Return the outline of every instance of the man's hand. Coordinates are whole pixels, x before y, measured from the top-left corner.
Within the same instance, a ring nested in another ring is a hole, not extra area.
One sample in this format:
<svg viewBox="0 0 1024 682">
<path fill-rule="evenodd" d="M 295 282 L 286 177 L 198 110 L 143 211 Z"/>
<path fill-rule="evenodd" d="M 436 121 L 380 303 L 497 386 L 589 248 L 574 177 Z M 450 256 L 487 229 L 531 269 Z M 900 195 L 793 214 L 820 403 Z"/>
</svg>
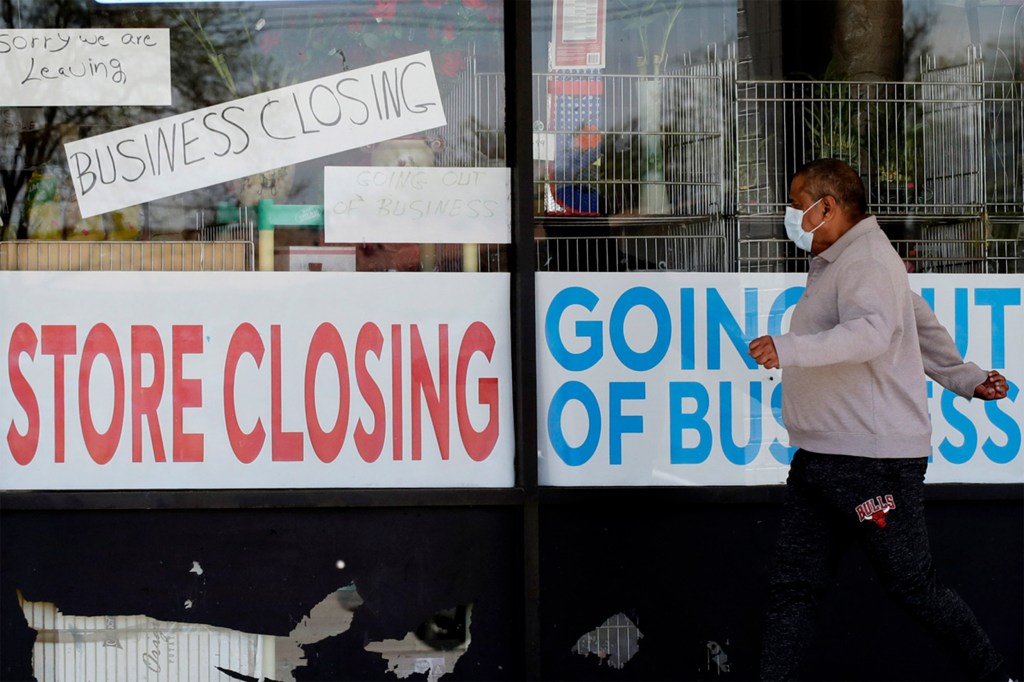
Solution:
<svg viewBox="0 0 1024 682">
<path fill-rule="evenodd" d="M 762 336 L 752 341 L 749 346 L 748 354 L 755 359 L 758 364 L 763 366 L 767 369 L 774 369 L 779 368 L 779 364 L 777 352 L 771 336 Z"/>
<path fill-rule="evenodd" d="M 974 397 L 986 400 L 998 400 L 1006 397 L 1008 388 L 1006 378 L 997 371 L 993 370 L 988 372 L 988 376 L 985 382 L 978 385 L 974 391 Z"/>
</svg>

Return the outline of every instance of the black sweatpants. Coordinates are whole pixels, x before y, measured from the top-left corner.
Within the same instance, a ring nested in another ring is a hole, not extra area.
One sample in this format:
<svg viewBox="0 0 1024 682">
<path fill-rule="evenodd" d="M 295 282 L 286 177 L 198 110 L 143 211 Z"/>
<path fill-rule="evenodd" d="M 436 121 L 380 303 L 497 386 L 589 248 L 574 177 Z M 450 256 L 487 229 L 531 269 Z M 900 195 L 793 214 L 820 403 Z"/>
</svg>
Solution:
<svg viewBox="0 0 1024 682">
<path fill-rule="evenodd" d="M 813 636 L 819 598 L 837 566 L 841 553 L 851 539 L 860 541 L 888 592 L 920 621 L 949 653 L 960 659 L 966 671 L 978 679 L 989 679 L 1003 663 L 966 603 L 954 591 L 938 582 L 932 563 L 924 514 L 924 479 L 928 458 L 883 459 L 821 454 L 798 450 L 790 466 L 782 522 L 770 583 L 761 666 L 762 680 L 793 680 L 801 662 L 801 652 Z"/>
</svg>

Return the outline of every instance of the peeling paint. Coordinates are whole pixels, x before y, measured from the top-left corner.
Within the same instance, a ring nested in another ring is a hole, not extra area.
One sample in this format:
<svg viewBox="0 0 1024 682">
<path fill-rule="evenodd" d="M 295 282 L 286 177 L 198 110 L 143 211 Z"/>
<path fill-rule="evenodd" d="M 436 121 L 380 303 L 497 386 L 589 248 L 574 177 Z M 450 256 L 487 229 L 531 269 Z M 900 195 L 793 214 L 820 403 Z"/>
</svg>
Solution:
<svg viewBox="0 0 1024 682">
<path fill-rule="evenodd" d="M 599 665 L 606 663 L 610 667 L 621 669 L 639 652 L 639 640 L 644 637 L 636 625 L 622 612 L 610 617 L 598 627 L 580 637 L 572 649 L 573 653 L 586 657 L 592 654 L 597 656 Z"/>
<path fill-rule="evenodd" d="M 731 664 L 728 656 L 723 647 L 717 641 L 708 641 L 706 645 L 707 651 L 707 667 L 706 672 L 710 672 L 719 675 L 730 672 L 731 668 Z M 726 640 L 725 644 L 728 645 L 730 641 Z"/>
<path fill-rule="evenodd" d="M 45 682 L 113 682 L 143 680 L 150 682 L 211 682 L 223 680 L 225 674 L 236 679 L 294 682 L 294 671 L 306 664 L 302 647 L 350 630 L 354 612 L 363 602 L 353 584 L 333 592 L 312 608 L 285 638 L 200 624 L 162 621 L 143 615 L 76 616 L 63 614 L 53 603 L 27 601 L 18 590 L 18 599 L 29 627 L 37 631 L 32 658 L 34 677 Z"/>
<path fill-rule="evenodd" d="M 348 586 L 337 590 L 320 602 L 294 627 L 288 637 L 275 638 L 275 656 L 276 664 L 273 678 L 282 682 L 294 682 L 293 670 L 305 666 L 306 660 L 302 646 L 312 644 L 348 631 L 351 627 L 356 609 L 364 603 L 353 583 Z"/>
<path fill-rule="evenodd" d="M 186 611 L 203 604 L 205 600 L 207 579 L 204 570 L 198 561 L 192 561 L 192 567 L 188 570 L 189 578 L 189 582 L 185 592 L 179 596 Z"/>
<path fill-rule="evenodd" d="M 426 674 L 429 682 L 435 682 L 449 672 L 453 671 L 457 662 L 468 649 L 471 641 L 470 628 L 472 604 L 439 612 L 422 623 L 414 632 L 410 632 L 401 640 L 385 640 L 368 644 L 364 649 L 381 655 L 388 663 L 388 670 L 402 680 L 414 674 Z"/>
</svg>

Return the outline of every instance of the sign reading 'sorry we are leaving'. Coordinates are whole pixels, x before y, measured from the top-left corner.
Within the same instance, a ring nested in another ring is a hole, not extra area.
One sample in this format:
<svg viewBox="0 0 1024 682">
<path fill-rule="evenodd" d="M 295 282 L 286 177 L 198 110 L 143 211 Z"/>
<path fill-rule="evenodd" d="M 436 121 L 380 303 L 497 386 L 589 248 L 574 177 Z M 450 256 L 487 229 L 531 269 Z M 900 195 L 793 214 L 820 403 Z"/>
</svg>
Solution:
<svg viewBox="0 0 1024 682">
<path fill-rule="evenodd" d="M 446 121 L 429 52 L 422 53 L 282 88 L 66 144 L 67 162 L 84 218 L 323 156 L 445 125 Z"/>
<path fill-rule="evenodd" d="M 170 50 L 169 28 L 111 29 L 66 29 L 18 29 L 0 30 L 0 107 L 31 106 L 67 106 L 166 105 L 171 103 Z"/>
</svg>

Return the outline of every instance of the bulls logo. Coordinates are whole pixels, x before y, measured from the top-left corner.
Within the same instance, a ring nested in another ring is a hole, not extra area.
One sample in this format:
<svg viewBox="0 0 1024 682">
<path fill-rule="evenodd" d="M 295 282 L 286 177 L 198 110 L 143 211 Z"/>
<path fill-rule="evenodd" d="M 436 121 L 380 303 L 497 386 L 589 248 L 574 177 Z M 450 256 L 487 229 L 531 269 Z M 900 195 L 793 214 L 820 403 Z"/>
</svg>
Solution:
<svg viewBox="0 0 1024 682">
<path fill-rule="evenodd" d="M 892 495 L 883 495 L 867 500 L 856 507 L 856 511 L 858 516 L 859 521 L 870 521 L 880 528 L 884 528 L 886 524 L 885 516 L 896 507 L 894 499 Z"/>
</svg>

